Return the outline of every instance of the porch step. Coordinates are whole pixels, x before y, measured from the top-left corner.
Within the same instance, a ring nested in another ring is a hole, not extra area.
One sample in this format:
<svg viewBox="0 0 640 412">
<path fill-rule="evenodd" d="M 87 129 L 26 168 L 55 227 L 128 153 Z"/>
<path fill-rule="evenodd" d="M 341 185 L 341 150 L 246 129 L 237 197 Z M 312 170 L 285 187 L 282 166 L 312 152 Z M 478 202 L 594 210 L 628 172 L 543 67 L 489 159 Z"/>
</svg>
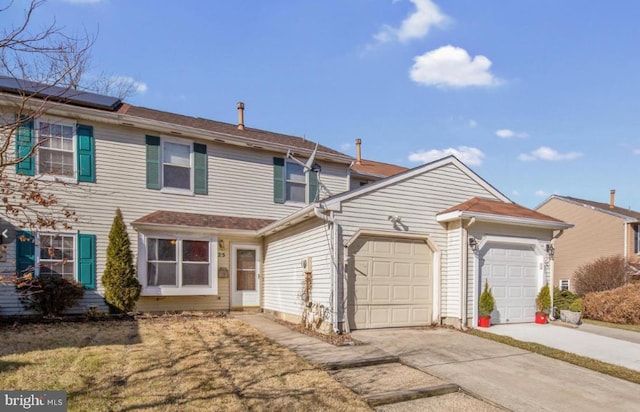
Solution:
<svg viewBox="0 0 640 412">
<path fill-rule="evenodd" d="M 262 313 L 262 308 L 258 306 L 254 306 L 256 307 L 232 307 L 230 311 L 231 316 L 235 313 Z"/>
</svg>

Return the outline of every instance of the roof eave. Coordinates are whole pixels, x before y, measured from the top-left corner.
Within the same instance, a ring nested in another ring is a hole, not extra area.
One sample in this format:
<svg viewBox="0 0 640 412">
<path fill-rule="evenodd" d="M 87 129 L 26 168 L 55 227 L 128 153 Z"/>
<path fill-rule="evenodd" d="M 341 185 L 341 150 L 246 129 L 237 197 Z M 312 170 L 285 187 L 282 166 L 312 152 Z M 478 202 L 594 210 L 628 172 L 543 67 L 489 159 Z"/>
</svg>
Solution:
<svg viewBox="0 0 640 412">
<path fill-rule="evenodd" d="M 257 236 L 266 236 L 271 235 L 285 229 L 286 228 L 297 224 L 315 215 L 314 208 L 318 206 L 317 204 L 310 204 L 302 209 L 257 231 Z"/>
<path fill-rule="evenodd" d="M 435 219 L 439 222 L 444 223 L 462 219 L 468 219 L 475 218 L 477 222 L 496 223 L 519 226 L 523 226 L 559 230 L 567 229 L 573 227 L 573 224 L 537 219 L 501 215 L 467 211 L 455 211 L 437 215 Z"/>
<path fill-rule="evenodd" d="M 176 225 L 156 223 L 142 222 L 134 222 L 130 223 L 136 231 L 153 231 L 157 232 L 162 231 L 169 231 L 173 233 L 191 233 L 217 235 L 244 236 L 257 237 L 257 230 L 245 229 L 236 229 L 218 228 L 202 226 L 198 226 Z"/>
</svg>

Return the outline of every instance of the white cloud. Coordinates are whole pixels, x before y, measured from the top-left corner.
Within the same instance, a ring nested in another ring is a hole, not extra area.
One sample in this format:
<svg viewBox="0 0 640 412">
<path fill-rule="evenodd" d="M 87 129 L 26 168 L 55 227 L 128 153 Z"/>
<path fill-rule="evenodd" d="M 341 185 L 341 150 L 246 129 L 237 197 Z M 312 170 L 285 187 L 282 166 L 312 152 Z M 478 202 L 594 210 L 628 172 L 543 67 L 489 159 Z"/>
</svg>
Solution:
<svg viewBox="0 0 640 412">
<path fill-rule="evenodd" d="M 520 195 L 519 191 L 515 190 L 513 190 L 512 193 L 514 196 L 518 196 Z"/>
<path fill-rule="evenodd" d="M 518 138 L 526 138 L 530 135 L 524 132 L 516 132 L 509 129 L 500 129 L 496 131 L 496 135 L 501 138 L 506 139 L 515 137 Z"/>
<path fill-rule="evenodd" d="M 582 156 L 583 153 L 574 151 L 565 153 L 561 153 L 551 148 L 545 146 L 541 146 L 541 147 L 531 152 L 527 153 L 523 153 L 518 156 L 518 159 L 522 161 L 546 160 L 550 161 L 572 160 Z"/>
<path fill-rule="evenodd" d="M 119 88 L 132 90 L 134 92 L 139 94 L 143 94 L 147 92 L 148 88 L 147 84 L 136 80 L 132 77 L 128 76 L 111 76 L 110 79 L 114 87 Z"/>
<path fill-rule="evenodd" d="M 388 25 L 384 25 L 379 32 L 373 35 L 377 43 L 386 43 L 394 41 L 406 42 L 413 39 L 419 39 L 425 37 L 432 27 L 441 27 L 446 24 L 449 19 L 446 15 L 442 13 L 437 5 L 432 0 L 409 0 L 415 5 L 416 10 L 401 22 L 400 27 L 396 28 Z"/>
<path fill-rule="evenodd" d="M 543 190 L 538 190 L 535 192 L 535 196 L 540 197 L 547 197 L 548 195 L 548 193 Z"/>
<path fill-rule="evenodd" d="M 634 149 L 633 152 L 633 154 L 638 155 L 640 155 L 640 149 Z"/>
<path fill-rule="evenodd" d="M 474 128 L 477 127 L 478 124 L 476 120 L 470 119 L 469 122 L 469 126 L 470 128 Z"/>
<path fill-rule="evenodd" d="M 441 150 L 436 150 L 436 149 L 425 151 L 426 150 L 411 153 L 408 157 L 409 161 L 427 163 L 451 155 L 453 155 L 465 164 L 470 165 L 478 166 L 482 164 L 482 160 L 485 155 L 480 149 L 472 147 L 462 146 L 455 148 L 449 148 Z"/>
<path fill-rule="evenodd" d="M 340 145 L 340 149 L 343 151 L 347 151 L 351 149 L 352 145 L 351 143 L 343 143 Z"/>
<path fill-rule="evenodd" d="M 479 55 L 472 58 L 465 49 L 448 45 L 415 57 L 415 62 L 410 71 L 410 78 L 416 83 L 429 86 L 461 88 L 471 86 L 494 86 L 502 82 L 489 71 L 492 63 L 487 57 Z"/>
</svg>

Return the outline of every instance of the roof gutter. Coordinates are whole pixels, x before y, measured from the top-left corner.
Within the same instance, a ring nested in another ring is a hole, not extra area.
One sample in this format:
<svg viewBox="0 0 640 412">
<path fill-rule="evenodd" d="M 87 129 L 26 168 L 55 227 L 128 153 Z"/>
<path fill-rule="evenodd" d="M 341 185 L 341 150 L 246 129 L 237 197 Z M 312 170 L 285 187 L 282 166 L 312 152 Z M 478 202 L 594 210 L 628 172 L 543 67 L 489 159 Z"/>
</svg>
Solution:
<svg viewBox="0 0 640 412">
<path fill-rule="evenodd" d="M 468 211 L 455 211 L 444 214 L 440 214 L 435 217 L 438 222 L 448 222 L 460 219 L 470 219 L 475 218 L 477 221 L 493 223 L 499 223 L 511 225 L 526 226 L 551 229 L 567 229 L 573 227 L 574 225 L 570 223 L 549 221 L 537 219 L 516 217 Z"/>
<path fill-rule="evenodd" d="M 214 235 L 257 236 L 257 230 L 246 230 L 205 227 L 161 224 L 157 223 L 137 222 L 132 222 L 131 225 L 136 231 L 154 231 L 158 232 L 162 231 L 180 233 L 188 233 L 207 234 Z"/>
</svg>

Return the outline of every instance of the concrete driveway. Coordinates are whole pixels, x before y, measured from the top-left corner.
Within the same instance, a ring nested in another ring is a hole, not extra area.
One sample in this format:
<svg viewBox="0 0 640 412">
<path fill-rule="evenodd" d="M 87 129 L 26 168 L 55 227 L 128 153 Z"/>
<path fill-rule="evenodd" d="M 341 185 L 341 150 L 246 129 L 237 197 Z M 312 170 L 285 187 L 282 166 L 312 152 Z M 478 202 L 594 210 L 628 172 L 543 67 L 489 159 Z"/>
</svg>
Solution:
<svg viewBox="0 0 640 412">
<path fill-rule="evenodd" d="M 623 411 L 638 410 L 640 386 L 632 383 L 519 349 L 449 329 L 378 329 L 374 330 L 360 330 L 352 332 L 353 337 L 391 354 L 399 356 L 403 363 L 450 382 L 460 385 L 463 389 L 504 407 L 516 411 L 566 411 L 570 410 L 591 411 Z"/>
</svg>

